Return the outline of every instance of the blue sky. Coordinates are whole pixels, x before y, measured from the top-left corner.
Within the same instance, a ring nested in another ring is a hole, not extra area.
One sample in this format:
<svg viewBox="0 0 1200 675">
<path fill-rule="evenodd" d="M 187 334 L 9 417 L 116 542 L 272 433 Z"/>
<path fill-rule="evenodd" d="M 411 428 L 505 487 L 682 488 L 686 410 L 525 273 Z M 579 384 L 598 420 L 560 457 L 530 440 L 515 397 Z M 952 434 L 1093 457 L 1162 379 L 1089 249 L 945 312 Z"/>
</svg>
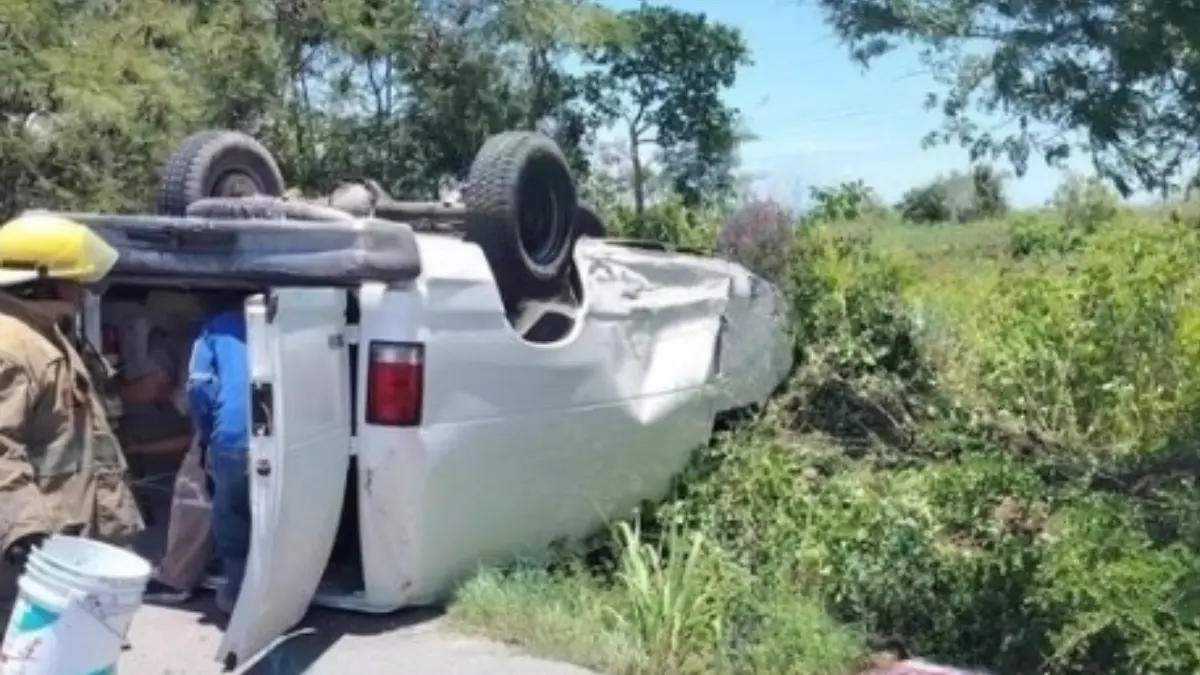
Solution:
<svg viewBox="0 0 1200 675">
<path fill-rule="evenodd" d="M 742 152 L 745 169 L 758 177 L 758 190 L 783 201 L 801 202 L 811 186 L 832 184 L 861 178 L 889 201 L 895 201 L 906 189 L 968 164 L 967 152 L 955 146 L 921 150 L 921 136 L 938 126 L 940 115 L 923 109 L 925 93 L 937 87 L 922 73 L 914 50 L 897 51 L 877 62 L 867 72 L 849 59 L 847 51 L 830 32 L 814 5 L 797 0 L 658 0 L 684 10 L 704 12 L 714 19 L 742 29 L 756 63 L 742 73 L 728 100 L 743 112 L 749 127 L 761 139 L 745 146 Z M 1062 179 L 1061 172 L 1031 158 L 1028 174 L 1009 183 L 1010 198 L 1016 205 L 1032 205 L 1046 200 Z M 636 8 L 638 0 L 605 0 L 616 9 Z M 1091 172 L 1086 160 L 1074 159 L 1070 168 L 1083 173 Z"/>
</svg>

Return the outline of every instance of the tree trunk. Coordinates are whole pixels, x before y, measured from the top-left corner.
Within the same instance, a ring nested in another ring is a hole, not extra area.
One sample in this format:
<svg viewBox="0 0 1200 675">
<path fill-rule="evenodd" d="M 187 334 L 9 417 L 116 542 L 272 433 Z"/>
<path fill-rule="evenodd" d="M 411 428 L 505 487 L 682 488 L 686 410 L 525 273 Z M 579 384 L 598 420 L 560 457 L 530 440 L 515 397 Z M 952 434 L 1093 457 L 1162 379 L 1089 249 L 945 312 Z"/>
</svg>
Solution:
<svg viewBox="0 0 1200 675">
<path fill-rule="evenodd" d="M 630 150 L 630 156 L 632 168 L 632 176 L 634 199 L 634 209 L 635 215 L 639 216 L 643 214 L 645 206 L 645 190 L 643 170 L 640 158 L 639 136 L 634 124 L 629 126 Z"/>
</svg>

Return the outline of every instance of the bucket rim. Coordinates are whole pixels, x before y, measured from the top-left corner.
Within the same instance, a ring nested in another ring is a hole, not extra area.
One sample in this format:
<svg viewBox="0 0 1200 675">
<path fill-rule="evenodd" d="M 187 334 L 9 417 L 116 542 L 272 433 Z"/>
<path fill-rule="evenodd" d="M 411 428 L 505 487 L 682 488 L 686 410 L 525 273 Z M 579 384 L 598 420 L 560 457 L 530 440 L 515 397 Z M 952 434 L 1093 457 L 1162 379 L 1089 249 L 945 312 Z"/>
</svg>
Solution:
<svg viewBox="0 0 1200 675">
<path fill-rule="evenodd" d="M 33 584 L 45 587 L 51 587 L 47 589 L 59 596 L 58 601 L 64 604 L 69 601 L 69 592 L 73 590 L 67 583 L 59 579 L 40 574 L 32 574 L 25 572 L 17 581 L 18 595 L 22 592 L 27 592 L 25 584 Z"/>
<path fill-rule="evenodd" d="M 130 591 L 143 589 L 148 582 L 150 574 L 143 578 L 123 577 L 114 577 L 89 573 L 81 570 L 75 566 L 64 564 L 59 561 L 46 557 L 36 559 L 31 555 L 26 564 L 26 568 L 34 568 L 47 571 L 52 574 L 65 579 L 80 580 L 90 580 L 79 584 L 85 586 L 100 586 L 113 590 Z"/>
<path fill-rule="evenodd" d="M 89 594 L 98 594 L 124 596 L 141 596 L 144 592 L 145 584 L 138 585 L 132 584 L 113 584 L 104 579 L 92 576 L 74 574 L 69 570 L 52 565 L 48 565 L 43 561 L 34 561 L 31 557 L 26 563 L 26 571 L 22 578 L 31 576 L 55 585 L 72 590 L 85 592 Z"/>
<path fill-rule="evenodd" d="M 71 574 L 99 581 L 109 585 L 126 586 L 145 585 L 152 573 L 152 565 L 143 557 L 133 552 L 95 540 L 79 537 L 56 535 L 51 537 L 41 546 L 34 549 L 29 556 L 29 562 L 37 560 L 48 566 L 60 569 Z M 55 544 L 77 546 L 87 549 L 92 549 L 103 555 L 120 559 L 137 569 L 137 573 L 115 575 L 111 574 L 95 573 L 64 561 L 54 556 L 51 551 Z"/>
</svg>

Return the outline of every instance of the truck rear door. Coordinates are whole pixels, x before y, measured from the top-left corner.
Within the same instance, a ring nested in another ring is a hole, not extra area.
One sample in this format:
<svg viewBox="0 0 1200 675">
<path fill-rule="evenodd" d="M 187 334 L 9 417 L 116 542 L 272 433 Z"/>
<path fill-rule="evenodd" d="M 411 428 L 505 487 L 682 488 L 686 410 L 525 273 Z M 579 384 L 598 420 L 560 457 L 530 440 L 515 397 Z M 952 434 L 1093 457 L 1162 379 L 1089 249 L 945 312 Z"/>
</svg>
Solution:
<svg viewBox="0 0 1200 675">
<path fill-rule="evenodd" d="M 327 564 L 338 527 L 350 450 L 350 408 L 348 363 L 344 345 L 345 291 L 330 289 L 283 289 L 250 298 L 246 303 L 247 343 L 251 373 L 251 421 L 250 474 L 253 523 L 250 555 L 241 592 L 217 656 L 229 666 L 245 662 L 302 619 L 313 597 Z"/>
</svg>

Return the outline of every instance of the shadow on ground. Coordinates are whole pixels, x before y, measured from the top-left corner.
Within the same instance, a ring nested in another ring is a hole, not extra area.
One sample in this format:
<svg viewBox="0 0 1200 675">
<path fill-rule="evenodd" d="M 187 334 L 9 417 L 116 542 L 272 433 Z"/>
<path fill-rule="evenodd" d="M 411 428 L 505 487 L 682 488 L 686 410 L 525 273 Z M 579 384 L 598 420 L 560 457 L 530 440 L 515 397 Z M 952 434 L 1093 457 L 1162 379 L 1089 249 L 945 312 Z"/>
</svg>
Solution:
<svg viewBox="0 0 1200 675">
<path fill-rule="evenodd" d="M 441 617 L 443 611 L 436 609 L 409 610 L 387 615 L 361 615 L 334 610 L 312 609 L 299 624 L 252 661 L 235 670 L 240 675 L 297 675 L 310 672 L 319 659 L 340 641 L 348 637 L 368 637 L 404 629 L 416 629 Z"/>
<path fill-rule="evenodd" d="M 336 645 L 345 639 L 368 638 L 389 633 L 411 635 L 433 630 L 433 622 L 443 614 L 440 609 L 413 609 L 385 615 L 367 615 L 327 609 L 313 608 L 298 625 L 249 662 L 238 666 L 233 672 L 248 675 L 296 675 L 313 671 L 314 665 Z M 160 605 L 147 601 L 145 609 L 155 608 L 170 614 L 145 618 L 159 625 L 152 636 L 141 636 L 131 641 L 130 649 L 142 651 L 150 646 L 146 642 L 161 639 L 189 641 L 193 643 L 179 649 L 179 670 L 171 673 L 220 672 L 220 664 L 214 661 L 219 642 L 225 631 L 227 618 L 218 612 L 211 592 L 200 591 L 195 599 L 181 606 Z M 154 525 L 147 530 L 137 543 L 138 552 L 154 562 L 159 559 L 165 543 L 165 523 L 169 515 L 169 504 L 155 504 Z"/>
<path fill-rule="evenodd" d="M 240 675 L 295 675 L 318 672 L 318 664 L 343 642 L 350 642 L 338 650 L 341 654 L 363 647 L 364 640 L 384 636 L 415 636 L 433 632 L 443 612 L 436 608 L 407 610 L 385 615 L 368 615 L 328 609 L 314 608 L 294 627 L 247 663 L 240 664 L 232 670 L 223 669 L 215 659 L 219 643 L 225 631 L 227 618 L 217 611 L 210 592 L 201 592 L 194 600 L 182 606 L 163 606 L 148 602 L 143 609 L 169 613 L 174 630 L 165 625 L 164 617 L 155 617 L 154 621 L 166 630 L 163 639 L 187 641 L 191 638 L 192 644 L 181 646 L 173 661 L 179 669 L 170 673 L 206 673 L 231 672 Z M 130 649 L 143 653 L 150 646 L 144 636 L 131 640 Z M 203 645 L 194 642 L 198 637 L 203 637 Z M 362 675 L 356 672 L 343 675 Z"/>
</svg>

